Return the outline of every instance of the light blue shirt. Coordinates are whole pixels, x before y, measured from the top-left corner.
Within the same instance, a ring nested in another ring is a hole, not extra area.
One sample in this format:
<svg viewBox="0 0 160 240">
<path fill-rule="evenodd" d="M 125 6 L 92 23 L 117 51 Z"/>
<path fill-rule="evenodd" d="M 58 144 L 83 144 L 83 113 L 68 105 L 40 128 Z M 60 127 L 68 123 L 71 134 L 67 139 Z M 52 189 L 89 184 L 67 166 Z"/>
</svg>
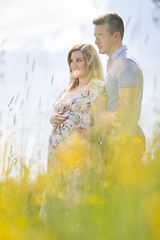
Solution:
<svg viewBox="0 0 160 240">
<path fill-rule="evenodd" d="M 142 129 L 139 127 L 138 122 L 140 117 L 141 109 L 141 104 L 143 92 L 143 75 L 141 70 L 139 66 L 136 61 L 132 57 L 128 55 L 127 50 L 127 46 L 123 45 L 123 46 L 119 48 L 116 52 L 113 53 L 109 60 L 109 64 L 106 77 L 105 82 L 106 91 L 108 98 L 107 108 L 109 112 L 111 112 L 116 109 L 119 105 L 119 88 L 130 87 L 137 87 L 138 89 L 138 93 L 135 112 L 134 113 L 132 117 L 125 122 L 123 123 L 122 128 L 124 133 L 128 136 L 144 135 Z"/>
</svg>

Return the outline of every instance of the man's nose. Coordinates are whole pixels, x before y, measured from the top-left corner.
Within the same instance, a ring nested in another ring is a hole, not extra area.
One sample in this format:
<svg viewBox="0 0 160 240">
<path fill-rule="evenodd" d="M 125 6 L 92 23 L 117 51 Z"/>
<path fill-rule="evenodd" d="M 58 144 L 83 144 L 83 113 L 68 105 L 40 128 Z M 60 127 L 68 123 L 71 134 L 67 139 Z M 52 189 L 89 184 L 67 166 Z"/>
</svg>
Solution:
<svg viewBox="0 0 160 240">
<path fill-rule="evenodd" d="M 98 44 L 99 42 L 99 38 L 95 38 L 95 44 Z"/>
</svg>

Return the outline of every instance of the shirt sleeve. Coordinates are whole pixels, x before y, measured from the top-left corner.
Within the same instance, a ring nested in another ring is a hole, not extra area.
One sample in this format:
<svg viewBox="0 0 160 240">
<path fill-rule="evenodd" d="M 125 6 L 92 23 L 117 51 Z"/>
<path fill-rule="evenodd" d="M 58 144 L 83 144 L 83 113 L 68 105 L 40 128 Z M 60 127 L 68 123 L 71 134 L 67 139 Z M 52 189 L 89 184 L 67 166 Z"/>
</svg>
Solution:
<svg viewBox="0 0 160 240">
<path fill-rule="evenodd" d="M 122 62 L 120 66 L 121 68 L 121 69 L 118 74 L 118 86 L 119 88 L 128 87 L 138 87 L 138 69 L 136 63 L 130 59 L 126 59 L 128 60 Z"/>
</svg>

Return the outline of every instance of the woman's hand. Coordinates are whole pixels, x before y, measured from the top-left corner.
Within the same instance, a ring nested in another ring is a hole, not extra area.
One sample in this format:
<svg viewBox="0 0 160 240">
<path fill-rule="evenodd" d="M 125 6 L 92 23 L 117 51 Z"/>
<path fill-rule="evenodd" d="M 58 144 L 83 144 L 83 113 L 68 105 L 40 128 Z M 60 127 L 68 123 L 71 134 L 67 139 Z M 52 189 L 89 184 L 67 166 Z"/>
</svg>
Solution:
<svg viewBox="0 0 160 240">
<path fill-rule="evenodd" d="M 59 124 L 64 122 L 64 120 L 65 122 L 67 117 L 62 115 L 63 114 L 62 110 L 61 112 L 56 113 L 50 118 L 50 122 L 53 127 L 55 127 Z"/>
</svg>

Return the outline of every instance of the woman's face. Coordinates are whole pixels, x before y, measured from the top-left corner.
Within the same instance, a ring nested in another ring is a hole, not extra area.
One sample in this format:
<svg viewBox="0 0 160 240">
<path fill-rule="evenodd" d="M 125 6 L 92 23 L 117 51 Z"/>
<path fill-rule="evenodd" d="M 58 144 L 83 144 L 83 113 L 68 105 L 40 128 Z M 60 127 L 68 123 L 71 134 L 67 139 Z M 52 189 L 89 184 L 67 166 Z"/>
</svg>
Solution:
<svg viewBox="0 0 160 240">
<path fill-rule="evenodd" d="M 86 73 L 86 61 L 85 61 L 83 53 L 79 50 L 75 51 L 74 50 L 71 54 L 70 63 L 70 67 L 71 73 L 74 78 L 81 78 L 85 77 Z"/>
</svg>

